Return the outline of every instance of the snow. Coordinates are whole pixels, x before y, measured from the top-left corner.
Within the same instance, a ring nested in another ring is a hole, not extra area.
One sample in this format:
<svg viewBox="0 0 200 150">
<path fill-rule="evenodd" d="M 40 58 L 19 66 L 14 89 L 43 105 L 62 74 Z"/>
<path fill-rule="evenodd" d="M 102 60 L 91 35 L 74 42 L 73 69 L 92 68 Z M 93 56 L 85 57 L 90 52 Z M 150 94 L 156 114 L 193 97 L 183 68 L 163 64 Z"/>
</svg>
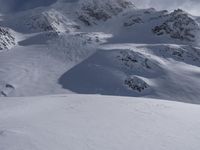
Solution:
<svg viewBox="0 0 200 150">
<path fill-rule="evenodd" d="M 147 97 L 194 103 L 200 103 L 199 99 L 200 93 L 199 69 L 200 65 L 200 49 L 195 36 L 196 42 L 174 39 L 167 33 L 161 36 L 156 35 L 153 31 L 155 27 L 169 21 L 175 25 L 177 23 L 173 16 L 179 16 L 178 24 L 186 30 L 189 29 L 198 31 L 199 25 L 194 17 L 181 10 L 177 10 L 172 13 L 165 11 L 157 11 L 154 9 L 138 9 L 132 5 L 126 3 L 122 4 L 121 1 L 108 0 L 104 3 L 98 0 L 98 5 L 94 8 L 94 0 L 68 1 L 58 1 L 44 7 L 38 7 L 10 14 L 6 14 L 2 16 L 2 26 L 10 28 L 16 41 L 14 46 L 3 49 L 0 55 L 0 96 L 31 96 L 72 93 L 87 94 L 96 94 L 126 96 Z M 86 21 L 92 22 L 89 26 L 80 20 L 80 15 L 86 16 Z M 113 11 L 109 10 L 106 3 L 112 4 Z M 178 34 L 174 28 L 171 34 Z"/>
<path fill-rule="evenodd" d="M 92 95 L 58 95 L 56 96 L 28 97 L 24 98 L 1 98 L 0 105 L 0 149 L 5 150 L 42 150 L 46 149 L 51 150 L 79 149 L 112 150 L 130 149 L 151 150 L 157 149 L 168 150 L 175 150 L 179 149 L 186 150 L 198 150 L 200 146 L 199 139 L 200 141 L 200 122 L 199 118 L 200 112 L 200 106 L 196 105 L 174 102 L 169 102 L 165 100 L 160 100 L 141 98 L 115 97 Z"/>
<path fill-rule="evenodd" d="M 90 57 L 69 70 L 61 77 L 59 82 L 65 88 L 77 93 L 86 94 L 99 94 L 110 95 L 133 96 L 144 96 L 177 101 L 195 103 L 199 103 L 199 92 L 200 88 L 199 75 L 200 71 L 199 68 L 199 61 L 195 61 L 194 57 L 199 57 L 196 52 L 189 47 L 182 45 L 172 45 L 154 44 L 150 45 L 146 44 L 145 45 L 139 44 L 111 44 L 109 45 L 104 45 L 94 54 Z M 140 83 L 143 84 L 143 80 L 149 85 L 147 89 L 141 92 L 131 89 L 125 86 L 125 81 L 130 78 L 135 77 L 142 79 Z M 182 52 L 181 57 L 173 54 L 173 52 L 178 52 Z"/>
<path fill-rule="evenodd" d="M 124 149 L 149 150 L 198 150 L 200 146 L 200 105 L 200 79 L 200 70 L 199 17 L 195 17 L 181 10 L 177 10 L 171 13 L 166 11 L 158 11 L 154 9 L 139 9 L 127 0 L 50 0 L 32 1 L 16 0 L 6 0 L 0 7 L 1 48 L 0 53 L 0 150 L 74 150 L 78 149 L 87 150 L 120 150 Z"/>
<path fill-rule="evenodd" d="M 48 49 L 44 47 L 35 46 L 29 47 L 24 48 L 19 46 L 19 47 L 9 51 L 1 53 L 0 58 L 1 56 L 0 63 L 0 67 L 1 75 L 0 73 L 1 83 L 0 82 L 1 87 L 0 90 L 1 94 L 6 92 L 5 96 L 13 96 L 11 95 L 17 96 L 38 95 L 51 93 L 57 93 L 60 86 L 57 83 L 56 77 L 57 78 L 59 78 L 60 74 L 64 73 L 65 71 L 64 70 L 70 66 L 66 65 L 57 60 L 52 58 L 52 56 L 48 54 Z M 12 85 L 12 89 L 9 88 L 9 91 L 6 86 L 7 84 Z M 52 68 L 51 66 L 55 65 L 53 64 L 57 64 L 59 66 Z M 17 92 L 16 94 L 16 90 L 17 88 Z M 8 60 L 10 61 L 5 61 Z"/>
</svg>

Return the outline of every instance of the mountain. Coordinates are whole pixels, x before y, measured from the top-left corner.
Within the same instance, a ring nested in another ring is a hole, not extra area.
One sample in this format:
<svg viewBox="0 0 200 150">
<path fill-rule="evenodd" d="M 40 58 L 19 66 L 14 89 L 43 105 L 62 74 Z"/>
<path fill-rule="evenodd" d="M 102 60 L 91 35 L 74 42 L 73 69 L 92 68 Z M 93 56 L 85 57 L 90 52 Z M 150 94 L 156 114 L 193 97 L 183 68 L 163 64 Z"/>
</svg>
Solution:
<svg viewBox="0 0 200 150">
<path fill-rule="evenodd" d="M 130 8 L 134 8 L 134 6 L 131 2 L 124 0 L 125 1 L 119 0 L 107 0 L 103 1 L 97 0 L 98 1 L 90 0 L 91 1 L 86 0 L 84 1 L 80 1 L 80 10 L 78 13 L 78 18 L 87 25 L 97 24 L 97 20 L 98 21 L 102 20 L 105 21 L 112 18 L 113 16 L 117 15 L 125 10 L 125 9 Z"/>
<path fill-rule="evenodd" d="M 97 150 L 127 150 L 131 149 L 146 150 L 199 150 L 200 129 L 199 124 L 200 106 L 200 43 L 200 17 L 194 16 L 180 9 L 170 12 L 166 10 L 159 11 L 153 8 L 145 9 L 139 9 L 131 0 L 0 0 L 0 135 L 0 150 L 64 150 L 68 149 Z"/>
<path fill-rule="evenodd" d="M 153 30 L 154 33 L 158 35 L 169 34 L 170 36 L 170 37 L 181 40 L 194 41 L 196 36 L 195 37 L 196 32 L 199 32 L 199 24 L 189 15 L 185 12 L 179 9 L 177 10 L 176 10 L 169 15 L 163 16 L 167 18 L 161 25 L 156 26 Z"/>
<path fill-rule="evenodd" d="M 1 96 L 29 96 L 70 93 L 115 95 L 126 96 L 148 97 L 186 102 L 195 103 L 199 103 L 198 99 L 200 87 L 199 76 L 200 58 L 199 35 L 199 17 L 193 16 L 182 10 L 178 9 L 172 12 L 164 11 L 158 11 L 152 8 L 146 9 L 140 9 L 128 0 L 78 0 L 74 1 L 70 0 L 44 1 L 8 1 L 1 4 L 7 5 L 7 13 L 2 13 L 0 24 L 1 28 L 0 33 L 0 45 L 1 49 L 0 58 L 0 90 Z M 19 8 L 19 3 L 24 3 Z"/>
</svg>

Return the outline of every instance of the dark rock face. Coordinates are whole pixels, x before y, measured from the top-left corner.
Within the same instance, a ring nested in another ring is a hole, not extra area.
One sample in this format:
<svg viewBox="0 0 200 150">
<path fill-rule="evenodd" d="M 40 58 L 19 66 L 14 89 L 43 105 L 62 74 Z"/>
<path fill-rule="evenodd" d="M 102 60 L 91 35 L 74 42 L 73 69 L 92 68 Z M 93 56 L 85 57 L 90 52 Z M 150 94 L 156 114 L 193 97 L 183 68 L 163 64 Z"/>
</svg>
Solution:
<svg viewBox="0 0 200 150">
<path fill-rule="evenodd" d="M 149 86 L 146 82 L 141 79 L 137 77 L 130 77 L 126 79 L 124 83 L 125 83 L 125 85 L 129 87 L 131 89 L 135 91 L 141 92 L 148 88 Z"/>
<path fill-rule="evenodd" d="M 131 26 L 136 24 L 140 24 L 144 22 L 143 21 L 140 17 L 136 17 L 132 16 L 130 18 L 129 16 L 128 22 L 127 20 L 124 24 L 125 27 Z"/>
<path fill-rule="evenodd" d="M 118 57 L 118 58 L 122 63 L 125 67 L 131 69 L 139 67 L 140 68 L 147 69 L 151 69 L 151 67 L 154 67 L 154 64 L 151 63 L 150 60 L 149 60 L 138 53 L 137 53 L 130 51 L 121 51 L 119 56 Z"/>
<path fill-rule="evenodd" d="M 11 46 L 15 45 L 15 38 L 14 37 L 9 30 L 10 29 L 0 27 L 0 50 L 7 49 Z"/>
<path fill-rule="evenodd" d="M 167 34 L 171 37 L 175 39 L 178 39 L 184 41 L 194 41 L 195 39 L 195 33 L 198 29 L 199 30 L 198 24 L 187 14 L 183 11 L 179 9 L 177 10 L 176 10 L 170 14 L 164 17 L 168 17 L 168 19 L 161 24 L 152 29 L 153 33 L 154 33 L 159 36 L 162 35 Z"/>
<path fill-rule="evenodd" d="M 125 0 L 114 0 L 116 1 L 110 0 L 108 0 L 104 2 L 98 1 L 92 1 L 89 3 L 83 4 L 80 9 L 82 10 L 81 13 L 82 14 L 78 14 L 78 18 L 84 23 L 89 26 L 93 24 L 97 24 L 97 21 L 105 21 L 111 18 L 113 17 L 111 16 L 117 15 L 124 10 L 130 7 L 131 7 L 135 6 L 130 2 Z"/>
</svg>

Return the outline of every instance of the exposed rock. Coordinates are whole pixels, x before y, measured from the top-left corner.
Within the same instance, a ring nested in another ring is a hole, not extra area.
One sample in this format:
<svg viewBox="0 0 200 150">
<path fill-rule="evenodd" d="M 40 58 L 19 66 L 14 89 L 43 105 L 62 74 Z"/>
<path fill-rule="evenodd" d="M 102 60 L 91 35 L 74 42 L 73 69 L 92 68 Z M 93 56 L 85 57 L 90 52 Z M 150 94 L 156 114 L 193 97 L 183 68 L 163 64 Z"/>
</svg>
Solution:
<svg viewBox="0 0 200 150">
<path fill-rule="evenodd" d="M 166 34 L 170 36 L 172 38 L 178 39 L 184 41 L 182 40 L 189 41 L 195 41 L 195 31 L 196 33 L 199 29 L 199 27 L 195 20 L 191 18 L 188 14 L 183 11 L 179 9 L 177 10 L 176 10 L 167 16 L 165 16 L 169 18 L 161 24 L 155 27 L 152 31 L 159 36 L 162 35 Z"/>
<path fill-rule="evenodd" d="M 129 18 L 124 24 L 124 26 L 127 26 L 125 27 L 130 26 L 137 24 L 139 24 L 143 23 L 142 19 L 140 17 L 136 17 L 133 16 L 129 17 Z"/>
<path fill-rule="evenodd" d="M 130 77 L 125 80 L 125 85 L 132 89 L 132 90 L 136 91 L 141 92 L 148 88 L 149 88 L 149 86 L 146 82 L 139 78 L 134 76 L 135 77 Z"/>
<path fill-rule="evenodd" d="M 162 53 L 164 57 L 170 57 L 174 59 L 179 61 L 183 61 L 189 63 L 195 63 L 199 64 L 200 62 L 200 50 L 193 47 L 187 46 L 188 47 L 176 48 L 171 47 L 167 47 L 163 50 L 160 50 L 160 53 Z"/>
<path fill-rule="evenodd" d="M 11 29 L 0 27 L 0 50 L 7 49 L 8 49 L 13 46 L 15 45 L 15 38 L 12 34 L 10 30 Z"/>
<path fill-rule="evenodd" d="M 132 3 L 132 2 L 124 0 L 118 0 L 112 1 L 114 0 L 99 1 L 101 0 L 95 1 L 91 0 L 91 1 L 84 3 L 82 3 L 81 7 L 81 11 L 77 12 L 79 20 L 80 20 L 87 25 L 97 24 L 97 21 L 105 21 L 111 18 L 113 17 L 111 16 L 117 15 L 121 12 L 130 7 L 131 7 L 135 6 Z"/>
<path fill-rule="evenodd" d="M 134 69 L 139 68 L 141 68 L 139 67 L 146 69 L 151 69 L 154 65 L 150 62 L 148 58 L 146 58 L 138 53 L 132 51 L 124 50 L 125 51 L 121 51 L 119 56 L 118 57 L 119 60 L 121 60 L 122 64 L 128 68 L 131 69 L 136 68 Z"/>
</svg>

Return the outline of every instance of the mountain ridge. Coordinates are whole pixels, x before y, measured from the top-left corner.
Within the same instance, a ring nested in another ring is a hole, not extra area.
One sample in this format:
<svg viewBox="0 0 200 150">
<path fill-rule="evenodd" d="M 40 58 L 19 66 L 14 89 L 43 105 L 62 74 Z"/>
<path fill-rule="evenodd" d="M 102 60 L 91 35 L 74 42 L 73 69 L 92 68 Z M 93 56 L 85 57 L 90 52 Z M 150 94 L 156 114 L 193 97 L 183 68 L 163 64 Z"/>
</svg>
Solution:
<svg viewBox="0 0 200 150">
<path fill-rule="evenodd" d="M 199 103 L 198 98 L 200 88 L 198 78 L 200 62 L 199 37 L 199 26 L 198 17 L 195 17 L 179 9 L 172 12 L 164 11 L 158 11 L 152 8 L 148 9 L 138 9 L 132 2 L 125 0 L 108 0 L 105 2 L 99 1 L 95 6 L 93 0 L 71 1 L 58 1 L 50 5 L 21 11 L 14 14 L 8 14 L 3 16 L 0 25 L 4 28 L 15 32 L 6 32 L 6 38 L 3 32 L 0 35 L 4 46 L 0 55 L 2 72 L 1 74 L 0 89 L 1 96 L 33 96 L 46 94 L 69 93 L 116 95 L 160 98 L 165 99 L 195 103 Z M 7 61 L 12 55 L 15 55 L 13 60 Z M 35 82 L 30 81 L 32 77 Z M 5 41 L 9 38 L 9 43 Z"/>
</svg>

